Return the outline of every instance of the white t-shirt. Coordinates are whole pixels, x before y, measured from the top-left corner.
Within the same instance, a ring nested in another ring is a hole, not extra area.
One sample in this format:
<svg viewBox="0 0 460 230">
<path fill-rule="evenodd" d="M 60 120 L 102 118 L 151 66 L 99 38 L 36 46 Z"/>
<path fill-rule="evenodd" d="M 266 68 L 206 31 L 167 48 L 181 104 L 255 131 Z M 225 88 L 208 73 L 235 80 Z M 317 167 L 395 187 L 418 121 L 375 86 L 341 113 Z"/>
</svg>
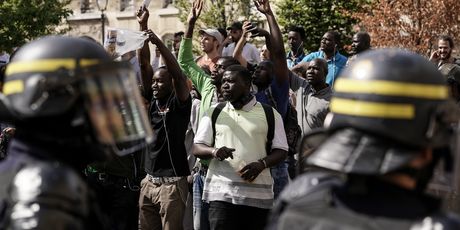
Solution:
<svg viewBox="0 0 460 230">
<path fill-rule="evenodd" d="M 233 153 L 233 159 L 229 158 L 222 161 L 212 159 L 210 163 L 205 182 L 203 195 L 203 199 L 208 202 L 213 201 L 223 201 L 235 204 L 270 209 L 273 204 L 273 179 L 270 173 L 270 169 L 263 170 L 254 181 L 250 182 L 243 180 L 238 172 L 246 165 L 256 161 L 267 156 L 265 147 L 267 140 L 268 126 L 263 106 L 254 98 L 240 110 L 235 110 L 230 102 L 223 108 L 216 121 L 215 130 L 216 128 L 215 142 L 214 146 L 218 148 L 224 146 L 236 149 Z M 211 146 L 213 141 L 213 134 L 211 116 L 214 106 L 201 118 L 194 142 Z M 288 147 L 282 119 L 280 114 L 273 109 L 275 124 L 273 137 L 271 149 L 281 149 L 287 151 Z"/>
<path fill-rule="evenodd" d="M 258 49 L 252 44 L 248 43 L 247 42 L 243 48 L 242 55 L 246 60 L 248 62 L 252 64 L 256 64 L 260 63 L 260 53 Z M 235 48 L 235 44 L 237 43 L 232 43 L 225 47 L 224 48 L 222 52 L 222 56 L 232 56 Z"/>
</svg>

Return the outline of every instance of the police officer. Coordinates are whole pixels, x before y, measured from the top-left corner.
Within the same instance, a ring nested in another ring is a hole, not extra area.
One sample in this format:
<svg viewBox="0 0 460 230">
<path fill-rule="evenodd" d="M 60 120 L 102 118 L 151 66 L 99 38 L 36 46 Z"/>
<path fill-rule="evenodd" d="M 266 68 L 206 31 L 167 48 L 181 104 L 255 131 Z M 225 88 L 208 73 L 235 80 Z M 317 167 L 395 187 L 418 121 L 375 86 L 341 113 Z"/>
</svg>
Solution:
<svg viewBox="0 0 460 230">
<path fill-rule="evenodd" d="M 0 229 L 106 229 L 101 212 L 95 204 L 94 196 L 81 174 L 82 170 L 89 162 L 106 159 L 114 153 L 121 156 L 140 150 L 153 138 L 146 114 L 141 104 L 139 90 L 136 85 L 135 76 L 128 63 L 114 63 L 104 49 L 96 43 L 82 39 L 56 36 L 40 38 L 20 48 L 6 69 L 6 76 L 3 94 L 0 94 L 0 117 L 14 122 L 16 129 L 16 134 L 10 145 L 7 157 L 0 165 Z"/>
<path fill-rule="evenodd" d="M 447 146 L 452 136 L 452 124 L 458 121 L 458 112 L 454 112 L 455 105 L 448 104 L 448 92 L 443 78 L 437 70 L 435 66 L 417 54 L 398 50 L 379 50 L 362 54 L 342 75 L 336 82 L 334 95 L 330 105 L 331 112 L 326 119 L 325 124 L 327 130 L 305 137 L 302 144 L 302 151 L 314 149 L 305 160 L 309 170 L 294 181 L 282 194 L 271 214 L 269 229 L 407 229 L 460 229 L 460 218 L 441 212 L 441 200 L 425 193 L 428 184 L 438 161 L 443 157 L 432 150 L 438 147 Z M 446 175 L 459 175 L 454 172 L 445 172 L 446 178 L 453 178 Z"/>
</svg>

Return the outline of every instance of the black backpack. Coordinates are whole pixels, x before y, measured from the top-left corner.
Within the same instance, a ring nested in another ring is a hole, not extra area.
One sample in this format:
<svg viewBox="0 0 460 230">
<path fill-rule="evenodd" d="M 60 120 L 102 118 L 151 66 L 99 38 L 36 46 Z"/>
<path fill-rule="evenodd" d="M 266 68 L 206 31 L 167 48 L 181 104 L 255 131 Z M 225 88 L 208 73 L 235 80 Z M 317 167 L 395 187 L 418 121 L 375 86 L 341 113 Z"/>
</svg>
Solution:
<svg viewBox="0 0 460 230">
<path fill-rule="evenodd" d="M 291 156 L 295 155 L 297 151 L 297 144 L 301 135 L 301 129 L 298 123 L 297 114 L 297 112 L 294 106 L 290 103 L 288 103 L 288 107 L 287 112 L 285 118 L 283 118 L 284 127 L 289 148 L 288 155 Z M 269 86 L 265 91 L 266 96 L 268 97 L 273 107 L 273 108 L 277 109 L 277 104 L 275 100 L 272 95 L 271 89 Z"/>
<path fill-rule="evenodd" d="M 274 129 L 275 123 L 273 111 L 272 107 L 263 103 L 261 103 L 262 107 L 263 107 L 268 125 L 267 139 L 266 148 L 266 152 L 268 156 L 271 152 L 271 148 L 274 135 Z M 222 110 L 225 106 L 227 102 L 220 102 L 213 111 L 211 117 L 212 126 L 213 134 L 213 144 L 212 144 L 214 147 L 214 142 L 216 133 L 215 128 L 215 124 L 218 117 Z"/>
</svg>

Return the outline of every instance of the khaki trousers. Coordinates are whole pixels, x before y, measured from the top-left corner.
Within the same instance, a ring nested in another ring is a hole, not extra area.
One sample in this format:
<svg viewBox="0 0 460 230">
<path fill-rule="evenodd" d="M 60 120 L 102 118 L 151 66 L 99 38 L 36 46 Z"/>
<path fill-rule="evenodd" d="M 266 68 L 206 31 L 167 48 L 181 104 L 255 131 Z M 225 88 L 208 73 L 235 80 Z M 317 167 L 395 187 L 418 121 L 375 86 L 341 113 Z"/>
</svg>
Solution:
<svg viewBox="0 0 460 230">
<path fill-rule="evenodd" d="M 185 207 L 188 191 L 188 186 L 186 177 L 181 178 L 179 181 L 171 183 L 155 184 L 148 180 L 148 176 L 141 181 L 141 188 L 139 202 L 139 217 L 141 228 L 143 230 L 183 230 L 183 220 Z"/>
</svg>

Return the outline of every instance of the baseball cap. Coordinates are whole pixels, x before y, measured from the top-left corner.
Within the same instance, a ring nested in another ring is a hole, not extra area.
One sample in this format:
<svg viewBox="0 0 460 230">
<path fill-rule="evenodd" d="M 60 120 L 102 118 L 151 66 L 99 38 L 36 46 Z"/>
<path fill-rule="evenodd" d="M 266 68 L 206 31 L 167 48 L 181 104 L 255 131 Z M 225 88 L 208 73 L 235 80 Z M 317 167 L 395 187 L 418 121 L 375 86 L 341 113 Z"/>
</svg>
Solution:
<svg viewBox="0 0 460 230">
<path fill-rule="evenodd" d="M 243 26 L 242 22 L 236 21 L 238 22 L 234 22 L 230 25 L 232 26 L 227 27 L 227 30 L 235 29 L 240 30 L 242 30 L 242 26 Z"/>
<path fill-rule="evenodd" d="M 213 37 L 219 42 L 220 45 L 222 43 L 224 38 L 223 37 L 221 33 L 216 29 L 201 29 L 203 30 L 199 30 L 200 35 L 204 34 L 203 33 Z"/>
</svg>

